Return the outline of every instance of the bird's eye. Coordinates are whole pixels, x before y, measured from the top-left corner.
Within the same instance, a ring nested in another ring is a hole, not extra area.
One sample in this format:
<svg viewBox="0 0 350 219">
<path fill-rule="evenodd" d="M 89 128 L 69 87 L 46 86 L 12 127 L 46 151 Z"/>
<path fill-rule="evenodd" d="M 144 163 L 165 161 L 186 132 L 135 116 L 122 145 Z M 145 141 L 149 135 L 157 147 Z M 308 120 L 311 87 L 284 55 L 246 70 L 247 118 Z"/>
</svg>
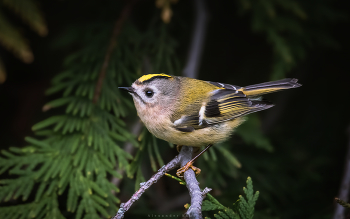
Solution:
<svg viewBox="0 0 350 219">
<path fill-rule="evenodd" d="M 147 97 L 151 98 L 154 94 L 155 93 L 151 90 L 146 90 L 145 93 Z"/>
</svg>

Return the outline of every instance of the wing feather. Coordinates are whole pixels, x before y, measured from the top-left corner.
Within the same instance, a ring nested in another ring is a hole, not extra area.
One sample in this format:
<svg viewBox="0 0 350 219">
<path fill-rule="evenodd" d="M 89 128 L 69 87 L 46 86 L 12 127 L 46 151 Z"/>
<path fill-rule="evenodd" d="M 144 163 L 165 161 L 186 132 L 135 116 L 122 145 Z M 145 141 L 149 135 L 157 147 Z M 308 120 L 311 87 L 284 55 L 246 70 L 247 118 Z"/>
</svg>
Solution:
<svg viewBox="0 0 350 219">
<path fill-rule="evenodd" d="M 205 105 L 201 106 L 198 104 L 193 105 L 192 109 L 190 110 L 192 115 L 182 115 L 181 118 L 174 121 L 174 128 L 180 131 L 186 132 L 190 132 L 230 120 L 255 112 L 270 108 L 274 105 L 267 101 L 263 101 L 258 97 L 264 94 L 286 89 L 300 87 L 301 85 L 297 83 L 297 79 L 286 78 L 278 81 L 267 82 L 243 87 L 223 83 L 207 81 L 206 83 L 216 86 L 216 90 L 212 91 L 210 99 Z"/>
<path fill-rule="evenodd" d="M 216 90 L 210 100 L 206 106 L 205 113 L 205 120 L 208 125 L 212 125 L 226 121 L 255 112 L 269 108 L 273 106 L 270 102 L 257 100 L 252 100 L 247 97 L 243 92 L 234 90 L 228 90 Z"/>
</svg>

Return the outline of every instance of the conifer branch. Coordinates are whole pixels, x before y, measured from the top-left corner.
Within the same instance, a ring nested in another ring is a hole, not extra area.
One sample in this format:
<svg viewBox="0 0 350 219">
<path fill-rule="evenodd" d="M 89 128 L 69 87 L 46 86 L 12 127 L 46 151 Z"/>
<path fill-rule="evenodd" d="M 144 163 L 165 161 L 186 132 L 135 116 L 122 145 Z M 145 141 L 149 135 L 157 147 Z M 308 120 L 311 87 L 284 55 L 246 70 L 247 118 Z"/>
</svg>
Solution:
<svg viewBox="0 0 350 219">
<path fill-rule="evenodd" d="M 100 71 L 99 74 L 94 93 L 93 99 L 93 103 L 96 104 L 100 96 L 103 83 L 103 82 L 105 78 L 107 69 L 110 62 L 110 59 L 113 52 L 115 48 L 117 38 L 121 31 L 123 25 L 125 21 L 128 17 L 135 2 L 135 0 L 130 0 L 125 6 L 122 11 L 120 15 L 120 16 L 115 23 L 109 45 L 108 45 L 104 60 Z"/>
<path fill-rule="evenodd" d="M 336 200 L 339 204 L 343 205 L 337 200 L 339 200 L 345 203 L 348 201 L 349 190 L 350 178 L 350 127 L 349 125 L 347 130 L 348 136 L 348 145 L 346 158 L 345 162 L 345 166 L 343 176 L 341 183 L 341 185 L 339 191 L 339 198 L 336 198 Z M 333 219 L 341 219 L 345 218 L 345 210 L 342 206 L 338 205 L 337 204 L 333 217 Z"/>
<path fill-rule="evenodd" d="M 195 1 L 196 17 L 195 26 L 194 30 L 188 58 L 186 66 L 183 72 L 184 76 L 196 78 L 197 76 L 199 61 L 203 46 L 206 27 L 207 15 L 205 8 L 204 2 L 200 0 Z M 128 210 L 135 201 L 139 199 L 144 192 L 154 183 L 155 183 L 168 171 L 177 167 L 186 165 L 192 158 L 193 151 L 193 147 L 183 146 L 179 154 L 171 161 L 163 167 L 145 183 L 141 183 L 140 188 L 132 197 L 129 201 L 121 204 L 118 212 L 113 219 L 120 219 L 124 217 L 124 213 Z M 196 178 L 194 171 L 190 169 L 184 173 L 184 178 L 191 197 L 191 205 L 186 213 L 187 217 L 195 219 L 202 218 L 201 206 L 206 194 L 212 189 L 206 188 L 202 191 L 199 187 L 199 183 Z"/>
<path fill-rule="evenodd" d="M 213 189 L 206 187 L 201 193 L 202 199 L 200 199 L 200 196 L 195 196 L 197 195 L 193 194 L 193 197 L 191 200 L 192 203 L 195 203 L 195 205 L 192 209 L 191 207 L 192 205 L 187 204 L 186 203 L 185 208 L 189 210 L 185 214 L 191 218 L 196 218 L 200 216 L 201 216 L 201 208 L 204 200 L 207 195 L 209 199 L 216 202 L 216 204 L 222 206 L 222 208 L 226 208 L 220 204 L 214 197 L 209 194 L 209 192 Z M 194 193 L 193 191 L 194 188 L 196 193 L 196 185 L 200 184 L 195 180 L 191 179 L 193 183 L 195 183 L 194 186 L 192 185 L 187 186 L 187 183 L 181 179 L 179 178 L 166 173 L 165 175 L 179 182 L 179 184 L 184 185 L 186 185 L 190 191 L 190 192 Z M 198 205 L 199 207 L 200 212 L 195 212 L 196 210 L 196 206 L 198 210 Z M 193 217 L 189 216 L 192 215 Z M 195 201 L 196 199 L 197 201 L 197 202 Z"/>
<path fill-rule="evenodd" d="M 131 133 L 136 136 L 139 136 L 142 130 L 143 125 L 142 121 L 138 119 L 131 127 Z M 143 71 L 142 69 L 143 74 L 148 74 L 146 73 L 152 72 L 152 67 L 149 61 L 148 57 L 145 57 L 143 61 L 142 67 Z M 127 141 L 127 142 L 124 143 L 123 150 L 128 153 L 134 156 L 135 152 L 135 147 L 133 147 L 132 143 Z M 119 188 L 120 183 L 121 183 L 123 178 L 112 177 L 111 181 L 115 186 Z M 122 169 L 118 167 L 120 166 L 116 166 L 115 169 L 120 175 L 124 175 L 125 171 L 125 169 Z M 115 195 L 117 193 L 114 191 L 111 192 Z M 1 76 L 0 78 L 0 84 L 1 82 Z"/>
<path fill-rule="evenodd" d="M 190 194 L 191 200 L 191 205 L 187 211 L 186 214 L 189 218 L 193 219 L 202 218 L 202 213 L 201 208 L 203 200 L 204 199 L 206 195 L 211 189 L 207 188 L 205 188 L 202 192 L 199 186 L 199 183 L 196 178 L 194 171 L 191 168 L 184 173 L 184 179 L 186 183 L 186 187 L 188 188 Z M 192 159 L 193 147 L 187 147 L 183 146 L 181 150 L 180 154 L 182 153 L 183 158 L 181 160 L 181 166 L 184 166 Z"/>
<path fill-rule="evenodd" d="M 196 13 L 195 21 L 194 25 L 192 38 L 186 65 L 183 71 L 183 75 L 187 77 L 198 78 L 198 67 L 200 63 L 200 59 L 203 48 L 206 30 L 207 18 L 207 14 L 206 10 L 205 1 L 201 0 L 196 0 L 194 6 Z M 199 183 L 196 178 L 194 171 L 191 169 L 184 172 L 184 178 L 186 182 L 186 186 L 189 191 L 191 199 L 191 205 L 186 214 L 189 218 L 202 218 L 202 213 L 201 209 L 203 200 L 205 196 L 210 190 L 206 188 L 203 193 L 199 187 Z M 191 160 L 193 151 L 193 147 L 189 147 L 183 146 L 180 152 L 184 151 L 186 158 L 181 162 L 181 166 L 185 165 Z"/>
<path fill-rule="evenodd" d="M 175 158 L 158 170 L 158 172 L 151 177 L 148 181 L 140 184 L 140 189 L 134 193 L 132 197 L 125 203 L 122 203 L 117 213 L 112 219 L 121 219 L 124 217 L 124 213 L 129 210 L 133 203 L 138 200 L 141 196 L 150 186 L 158 181 L 161 177 L 165 175 L 165 173 L 175 168 L 180 166 L 184 166 L 186 163 L 190 161 L 192 157 L 193 147 L 183 146 L 179 154 Z M 202 202 L 206 195 L 211 189 L 207 188 L 201 191 L 198 185 L 199 184 L 196 178 L 194 171 L 191 168 L 184 173 L 184 178 L 191 197 L 191 206 L 188 210 L 186 214 L 189 218 L 202 218 L 201 209 Z"/>
<path fill-rule="evenodd" d="M 134 194 L 126 203 L 122 203 L 118 212 L 113 218 L 114 219 L 121 219 L 124 217 L 124 213 L 129 209 L 134 202 L 138 200 L 141 196 L 151 185 L 155 183 L 167 172 L 179 166 L 180 164 L 181 158 L 183 155 L 182 151 L 185 149 L 180 150 L 180 154 L 175 157 L 175 158 L 158 170 L 158 172 L 151 177 L 148 181 L 140 184 L 140 189 L 136 192 Z"/>
<path fill-rule="evenodd" d="M 142 129 L 143 125 L 140 120 L 138 120 L 132 125 L 131 132 L 132 134 L 136 136 L 139 136 Z M 134 156 L 135 152 L 135 148 L 130 141 L 126 141 L 123 147 L 123 150 L 128 153 Z M 119 188 L 120 183 L 121 183 L 123 178 L 119 178 L 114 176 L 110 181 L 117 187 Z M 115 169 L 120 175 L 124 175 L 125 171 L 125 169 L 123 169 L 118 166 L 116 166 Z M 114 191 L 111 191 L 113 195 L 116 195 L 116 191 L 112 190 Z"/>
</svg>

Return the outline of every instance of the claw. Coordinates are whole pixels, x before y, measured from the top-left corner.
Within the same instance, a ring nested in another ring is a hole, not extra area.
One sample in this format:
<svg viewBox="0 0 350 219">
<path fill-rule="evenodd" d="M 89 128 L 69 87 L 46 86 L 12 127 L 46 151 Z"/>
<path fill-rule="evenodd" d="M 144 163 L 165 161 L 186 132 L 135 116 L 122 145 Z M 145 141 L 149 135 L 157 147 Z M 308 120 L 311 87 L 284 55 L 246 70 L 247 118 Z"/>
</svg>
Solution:
<svg viewBox="0 0 350 219">
<path fill-rule="evenodd" d="M 195 173 L 196 174 L 196 178 L 201 172 L 201 169 L 196 167 L 192 165 L 191 168 Z"/>
<path fill-rule="evenodd" d="M 194 166 L 193 167 L 193 162 L 191 161 L 189 162 L 184 166 L 177 170 L 177 171 L 176 175 L 181 178 L 185 177 L 184 176 L 184 174 L 190 167 L 195 173 L 197 177 L 200 173 L 202 171 L 198 168 Z"/>
</svg>

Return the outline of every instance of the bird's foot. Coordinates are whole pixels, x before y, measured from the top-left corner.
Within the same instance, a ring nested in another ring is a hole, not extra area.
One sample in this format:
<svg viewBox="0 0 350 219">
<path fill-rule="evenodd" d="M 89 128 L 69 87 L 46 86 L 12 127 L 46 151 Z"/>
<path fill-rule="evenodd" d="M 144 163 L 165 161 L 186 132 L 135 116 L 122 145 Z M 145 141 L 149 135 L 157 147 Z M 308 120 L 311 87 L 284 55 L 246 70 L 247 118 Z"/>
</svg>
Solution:
<svg viewBox="0 0 350 219">
<path fill-rule="evenodd" d="M 198 168 L 194 166 L 193 165 L 193 161 L 189 161 L 186 165 L 177 170 L 177 171 L 176 175 L 181 178 L 185 177 L 184 176 L 184 173 L 189 169 L 191 168 L 195 173 L 197 177 L 200 173 L 202 171 Z"/>
</svg>

